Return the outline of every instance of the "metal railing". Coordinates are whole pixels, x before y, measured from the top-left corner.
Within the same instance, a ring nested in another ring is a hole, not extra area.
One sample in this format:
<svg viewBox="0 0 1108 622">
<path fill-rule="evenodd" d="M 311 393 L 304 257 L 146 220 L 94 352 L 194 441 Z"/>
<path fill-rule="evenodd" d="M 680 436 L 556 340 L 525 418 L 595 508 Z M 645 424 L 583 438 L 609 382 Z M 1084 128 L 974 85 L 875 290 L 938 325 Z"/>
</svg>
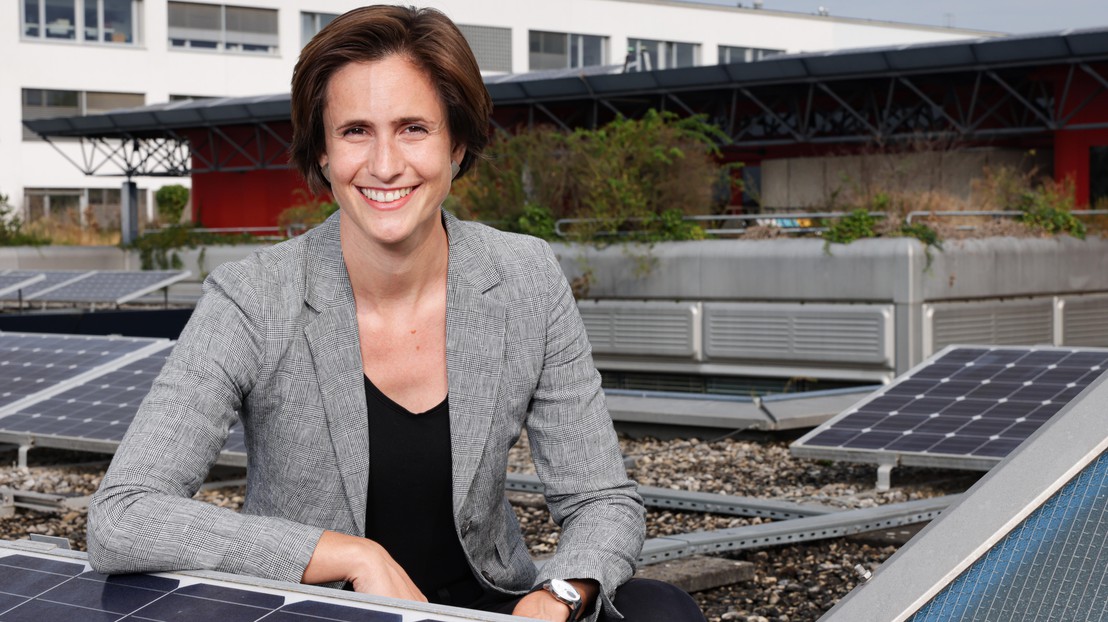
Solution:
<svg viewBox="0 0 1108 622">
<path fill-rule="evenodd" d="M 811 221 L 829 220 L 849 216 L 851 212 L 802 212 L 800 213 L 700 215 L 684 216 L 682 221 L 720 223 L 732 222 L 747 223 L 752 222 L 756 225 L 778 228 L 783 232 L 791 234 L 821 233 L 828 228 Z M 555 221 L 555 233 L 561 237 L 567 237 L 566 225 L 603 222 L 600 218 L 564 218 Z M 724 228 L 707 228 L 703 231 L 709 235 L 721 236 L 743 234 L 749 226 Z M 636 230 L 629 231 L 600 231 L 596 235 L 613 236 L 632 235 Z M 887 216 L 887 212 L 873 211 L 868 214 L 876 218 L 883 218 Z M 632 218 L 625 222 L 647 222 L 645 218 Z"/>
</svg>

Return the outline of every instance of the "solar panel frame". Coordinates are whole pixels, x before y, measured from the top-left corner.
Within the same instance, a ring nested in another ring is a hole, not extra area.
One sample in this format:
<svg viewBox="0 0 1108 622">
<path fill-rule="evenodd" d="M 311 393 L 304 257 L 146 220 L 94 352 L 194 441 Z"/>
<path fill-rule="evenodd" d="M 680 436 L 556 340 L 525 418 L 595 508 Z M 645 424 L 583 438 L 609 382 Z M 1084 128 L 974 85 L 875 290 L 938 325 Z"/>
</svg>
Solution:
<svg viewBox="0 0 1108 622">
<path fill-rule="evenodd" d="M 166 340 L 151 340 L 155 342 L 132 355 L 116 359 L 72 380 L 60 383 L 0 410 L 0 442 L 78 450 L 112 454 L 117 450 L 140 405 L 169 355 L 174 342 Z M 232 466 L 246 466 L 245 439 L 241 425 L 234 425 L 217 463 Z M 122 403 L 116 397 L 121 395 L 127 396 Z M 128 381 L 131 376 L 139 376 L 137 381 Z"/>
<path fill-rule="evenodd" d="M 170 342 L 166 339 L 29 333 L 0 331 L 0 373 L 5 374 L 0 381 L 0 420 L 9 413 L 100 375 L 103 369 L 121 361 L 128 361 L 143 357 L 147 352 L 159 349 Z M 63 367 L 51 361 L 50 354 L 66 353 L 69 363 Z M 22 376 L 13 376 L 10 369 L 29 368 L 27 382 L 21 382 Z M 20 384 L 34 386 L 34 390 L 20 390 Z"/>
<path fill-rule="evenodd" d="M 11 613 L 19 619 L 114 621 L 121 619 L 142 619 L 172 622 L 201 619 L 218 619 L 224 622 L 240 620 L 271 620 L 275 622 L 317 622 L 340 621 L 391 622 L 511 622 L 525 620 L 520 617 L 382 597 L 210 571 L 186 571 L 107 576 L 92 571 L 84 553 L 53 548 L 49 545 L 22 541 L 10 542 L 0 540 L 0 619 Z"/>
<path fill-rule="evenodd" d="M 908 542 L 874 572 L 871 578 L 850 593 L 820 620 L 831 622 L 869 619 L 876 610 L 887 620 L 915 620 L 915 614 L 928 615 L 928 605 L 981 563 L 988 563 L 1000 546 L 1004 555 L 1025 554 L 1033 561 L 1039 553 L 1032 538 L 1012 548 L 1010 538 L 1020 539 L 1028 526 L 1037 527 L 1042 538 L 1057 538 L 1060 525 L 1052 519 L 1040 523 L 1040 510 L 1059 503 L 1088 502 L 1089 496 L 1071 493 L 1073 487 L 1087 485 L 1087 475 L 1094 469 L 1103 489 L 1104 462 L 1108 454 L 1108 409 L 1108 375 L 1102 375 L 961 496 L 960 500 Z M 1033 615 L 1028 607 L 1046 602 L 1080 602 L 1089 585 L 1076 579 L 1069 561 L 1095 565 L 1106 556 L 1103 536 L 1092 542 L 1081 536 L 1066 546 L 1079 545 L 1080 549 L 1035 569 L 1034 578 L 1017 571 L 1001 579 L 1003 585 L 1016 588 L 1022 580 L 1027 588 L 1019 593 L 1015 603 L 997 603 L 1015 607 L 1023 616 L 991 608 L 971 619 L 1087 619 L 1068 609 L 1052 609 L 1048 617 Z M 1090 524 L 1081 510 L 1064 519 L 1064 530 L 1080 523 L 1080 531 L 1105 529 L 1103 523 Z M 1091 511 L 1104 515 L 1107 499 L 1100 493 Z M 1103 574 L 1103 564 L 1095 571 Z"/>
<path fill-rule="evenodd" d="M 32 285 L 45 281 L 46 277 L 42 274 L 30 274 L 26 275 L 5 273 L 0 275 L 0 298 L 13 292 L 17 294 L 22 290 Z"/>
<path fill-rule="evenodd" d="M 31 301 L 66 303 L 107 303 L 119 305 L 136 299 L 185 279 L 191 275 L 191 271 L 91 271 L 80 277 L 25 296 L 24 300 Z"/>
<path fill-rule="evenodd" d="M 83 279 L 88 277 L 93 272 L 84 270 L 78 271 L 62 270 L 58 271 L 41 270 L 43 271 L 12 271 L 13 273 L 42 274 L 46 279 L 23 292 L 23 300 L 27 301 L 29 297 L 33 297 Z M 0 297 L 6 300 L 16 300 L 16 296 L 10 293 Z"/>
<path fill-rule="evenodd" d="M 1108 348 L 1033 346 L 1035 347 L 950 345 L 919 364 L 888 385 L 791 443 L 790 452 L 797 457 L 855 462 L 891 466 L 899 465 L 977 470 L 989 470 L 1108 369 Z M 1032 380 L 1049 373 L 1056 387 L 1061 379 L 1072 381 L 1058 390 L 1047 389 L 1022 376 L 1024 369 L 1038 369 Z M 1001 401 L 1008 413 L 989 416 Z M 1082 370 L 1078 363 L 1091 365 L 1098 361 L 1101 368 Z M 1035 363 L 1038 367 L 1014 365 L 1017 361 Z"/>
</svg>

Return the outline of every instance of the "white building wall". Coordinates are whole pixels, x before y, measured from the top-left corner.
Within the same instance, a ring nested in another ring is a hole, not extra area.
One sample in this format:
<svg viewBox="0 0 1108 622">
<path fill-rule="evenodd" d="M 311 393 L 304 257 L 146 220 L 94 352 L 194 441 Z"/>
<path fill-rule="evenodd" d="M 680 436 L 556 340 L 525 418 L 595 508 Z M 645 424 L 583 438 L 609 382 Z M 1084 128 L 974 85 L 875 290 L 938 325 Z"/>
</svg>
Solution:
<svg viewBox="0 0 1108 622">
<path fill-rule="evenodd" d="M 246 96 L 286 91 L 301 43 L 300 11 L 341 13 L 364 3 L 357 0 L 228 0 L 222 4 L 278 9 L 279 53 L 273 55 L 173 49 L 168 45 L 167 0 L 142 0 L 139 26 L 141 43 L 132 45 L 23 40 L 19 2 L 0 2 L 0 58 L 8 59 L 0 70 L 0 193 L 7 194 L 15 207 L 22 208 L 24 188 L 118 188 L 122 180 L 117 177 L 86 177 L 48 143 L 22 140 L 22 88 L 142 93 L 147 104 L 166 102 L 171 94 L 202 96 Z M 985 36 L 979 32 L 780 12 L 658 0 L 434 0 L 428 3 L 462 24 L 512 28 L 512 72 L 528 71 L 528 32 L 536 30 L 607 36 L 609 64 L 622 63 L 629 37 L 700 44 L 698 64 L 715 64 L 718 45 L 779 49 L 795 52 L 953 40 Z M 166 183 L 187 183 L 187 179 L 141 178 L 135 181 L 148 193 Z M 60 146 L 73 160 L 81 160 L 79 144 L 66 142 Z"/>
</svg>

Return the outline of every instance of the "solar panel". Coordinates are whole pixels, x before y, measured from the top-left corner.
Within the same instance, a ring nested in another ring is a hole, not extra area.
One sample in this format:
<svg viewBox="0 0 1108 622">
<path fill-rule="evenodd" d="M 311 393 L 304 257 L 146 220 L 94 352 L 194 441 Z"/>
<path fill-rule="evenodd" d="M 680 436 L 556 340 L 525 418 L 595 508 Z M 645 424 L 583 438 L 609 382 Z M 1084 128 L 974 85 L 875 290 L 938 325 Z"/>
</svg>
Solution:
<svg viewBox="0 0 1108 622">
<path fill-rule="evenodd" d="M 157 339 L 22 333 L 0 333 L 0 416 L 22 401 L 52 390 L 60 390 L 69 384 L 95 374 L 99 368 L 127 357 L 140 355 L 146 350 L 168 342 Z"/>
<path fill-rule="evenodd" d="M 1108 369 L 1108 349 L 1038 348 L 950 346 L 866 399 L 792 443 L 791 450 L 795 456 L 873 463 L 947 467 L 987 470 L 1000 461 Z"/>
<path fill-rule="evenodd" d="M 31 301 L 123 304 L 184 279 L 190 275 L 190 271 L 92 271 L 77 275 L 24 295 L 24 300 Z"/>
<path fill-rule="evenodd" d="M 41 274 L 16 274 L 6 273 L 0 275 L 0 297 L 9 294 L 14 294 L 18 297 L 20 291 L 37 283 L 45 280 L 45 276 Z"/>
<path fill-rule="evenodd" d="M 213 572 L 139 574 L 106 576 L 92 571 L 82 553 L 20 550 L 19 544 L 0 541 L 0 621 L 76 620 L 94 622 L 113 622 L 121 619 L 157 622 L 191 622 L 196 620 L 298 622 L 415 622 L 508 621 L 520 618 L 433 605 L 373 597 L 330 589 L 296 585 Z"/>
<path fill-rule="evenodd" d="M 129 362 L 101 367 L 99 373 L 80 382 L 69 383 L 67 388 L 40 399 L 25 401 L 20 408 L 8 408 L 8 413 L 0 418 L 0 440 L 19 443 L 30 439 L 36 445 L 113 453 L 122 440 L 140 405 L 166 361 L 171 351 L 171 342 L 161 342 L 159 349 L 147 348 L 143 357 Z M 245 463 L 245 441 L 241 426 L 235 425 L 224 447 L 229 464 Z"/>
<path fill-rule="evenodd" d="M 878 568 L 870 579 L 851 592 L 822 619 L 831 622 L 871 619 L 873 611 L 880 611 L 883 619 L 919 622 L 954 620 L 1102 620 L 1108 606 L 1108 482 L 1108 374 L 1093 383 L 1017 449 L 962 495 L 961 499 Z"/>
<path fill-rule="evenodd" d="M 87 271 L 42 271 L 20 270 L 11 270 L 6 274 L 25 276 L 41 275 L 44 279 L 21 289 L 22 297 L 25 301 L 28 296 L 53 288 L 76 279 L 83 278 L 91 273 Z M 16 300 L 20 298 L 20 290 L 0 294 L 0 300 Z"/>
</svg>

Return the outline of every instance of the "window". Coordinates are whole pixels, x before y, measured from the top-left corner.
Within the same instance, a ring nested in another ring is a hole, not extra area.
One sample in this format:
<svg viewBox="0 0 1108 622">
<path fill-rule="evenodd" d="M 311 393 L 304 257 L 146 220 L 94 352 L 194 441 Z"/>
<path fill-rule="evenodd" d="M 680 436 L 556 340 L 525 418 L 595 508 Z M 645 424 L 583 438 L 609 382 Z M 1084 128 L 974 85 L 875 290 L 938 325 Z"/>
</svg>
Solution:
<svg viewBox="0 0 1108 622">
<path fill-rule="evenodd" d="M 141 0 L 22 0 L 23 38 L 56 41 L 63 40 L 117 44 L 139 44 L 137 24 L 141 23 Z"/>
<path fill-rule="evenodd" d="M 725 64 L 757 61 L 772 56 L 784 53 L 784 50 L 728 46 L 721 45 L 718 49 L 718 64 Z"/>
<path fill-rule="evenodd" d="M 23 89 L 22 120 L 28 120 L 102 113 L 110 110 L 136 107 L 144 105 L 144 95 L 140 94 L 39 89 Z M 36 134 L 23 126 L 23 140 L 38 140 Z"/>
<path fill-rule="evenodd" d="M 26 188 L 24 192 L 23 217 L 26 222 L 33 222 L 45 219 L 104 230 L 111 230 L 120 228 L 121 212 L 121 190 L 117 188 Z M 138 195 L 138 209 L 140 225 L 145 225 L 149 218 L 147 207 L 147 192 L 140 188 Z"/>
<path fill-rule="evenodd" d="M 533 31 L 529 31 L 529 67 L 531 71 L 547 69 L 556 69 L 603 65 L 607 63 L 607 37 L 588 35 Z"/>
<path fill-rule="evenodd" d="M 505 28 L 458 24 L 458 26 L 471 48 L 482 71 L 511 73 L 512 67 L 511 28 Z"/>
<path fill-rule="evenodd" d="M 641 39 L 629 39 L 628 46 L 628 67 L 644 71 L 685 67 L 696 66 L 699 49 L 699 44 Z"/>
<path fill-rule="evenodd" d="M 274 54 L 278 51 L 277 10 L 171 1 L 168 5 L 168 34 L 170 46 L 177 48 Z"/>
<path fill-rule="evenodd" d="M 339 15 L 331 13 L 323 13 L 301 12 L 301 47 L 305 46 L 311 39 L 317 33 L 324 27 L 336 18 Z"/>
</svg>

